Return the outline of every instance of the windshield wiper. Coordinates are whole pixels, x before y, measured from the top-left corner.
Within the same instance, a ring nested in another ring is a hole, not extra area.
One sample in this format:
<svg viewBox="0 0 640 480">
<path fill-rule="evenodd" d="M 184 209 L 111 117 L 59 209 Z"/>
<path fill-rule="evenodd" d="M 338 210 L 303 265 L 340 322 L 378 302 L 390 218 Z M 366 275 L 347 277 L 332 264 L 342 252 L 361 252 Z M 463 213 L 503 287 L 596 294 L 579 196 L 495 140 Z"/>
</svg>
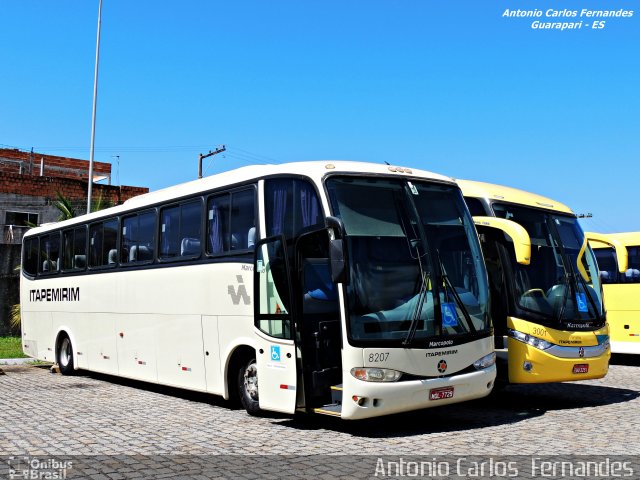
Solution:
<svg viewBox="0 0 640 480">
<path fill-rule="evenodd" d="M 411 323 L 408 330 L 407 336 L 403 342 L 403 346 L 407 347 L 410 346 L 414 339 L 418 324 L 422 315 L 422 312 L 428 291 L 428 287 L 430 280 L 430 274 L 424 274 L 420 262 L 420 270 L 421 284 L 414 309 L 411 318 Z"/>
<path fill-rule="evenodd" d="M 571 272 L 570 276 L 579 281 L 584 291 L 585 296 L 589 299 L 595 315 L 595 320 L 599 323 L 601 320 L 601 316 L 599 312 L 596 304 L 589 292 L 587 283 L 584 279 L 581 274 L 577 274 L 573 266 L 573 262 L 571 260 L 565 252 L 566 260 L 568 262 Z M 574 286 L 576 293 L 576 304 L 578 301 L 578 297 L 579 289 Z M 563 309 L 566 302 L 566 296 L 563 302 Z M 561 317 L 559 320 L 562 321 Z"/>
<path fill-rule="evenodd" d="M 440 271 L 441 277 L 445 284 L 445 295 L 449 290 L 452 292 L 455 302 L 458 306 L 462 312 L 465 320 L 468 326 L 468 330 L 473 333 L 477 331 L 468 312 L 465 305 L 462 301 L 460 297 L 455 288 L 451 283 L 449 279 L 440 256 L 438 248 L 436 250 L 436 256 L 440 267 Z"/>
<path fill-rule="evenodd" d="M 411 322 L 406 336 L 403 342 L 403 346 L 408 347 L 410 346 L 414 339 L 418 324 L 422 315 L 422 312 L 429 288 L 430 278 L 430 272 L 425 275 L 419 247 L 421 245 L 421 241 L 416 238 L 410 241 L 410 248 L 415 248 L 416 252 L 416 258 L 418 262 L 420 279 L 421 283 L 416 300 L 416 304 L 411 316 Z"/>
<path fill-rule="evenodd" d="M 551 218 L 547 218 L 547 225 L 551 238 L 550 237 L 552 247 L 554 244 L 559 248 L 565 274 L 564 276 L 567 287 L 564 292 L 563 298 L 560 310 L 558 314 L 558 321 L 562 322 L 570 290 L 575 294 L 575 301 L 577 304 L 579 290 L 576 285 L 578 281 L 582 287 L 585 295 L 589 300 L 594 312 L 596 321 L 601 323 L 601 316 L 593 299 L 588 290 L 588 286 L 582 275 L 577 274 L 572 262 L 564 247 L 563 243 L 558 241 L 553 237 L 559 234 Z"/>
</svg>

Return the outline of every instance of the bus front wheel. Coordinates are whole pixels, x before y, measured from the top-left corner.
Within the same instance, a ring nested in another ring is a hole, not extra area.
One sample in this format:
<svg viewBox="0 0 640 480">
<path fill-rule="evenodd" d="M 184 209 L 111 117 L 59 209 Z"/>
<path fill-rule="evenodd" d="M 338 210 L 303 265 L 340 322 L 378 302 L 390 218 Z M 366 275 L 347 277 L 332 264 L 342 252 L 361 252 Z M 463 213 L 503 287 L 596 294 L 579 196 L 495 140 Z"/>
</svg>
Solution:
<svg viewBox="0 0 640 480">
<path fill-rule="evenodd" d="M 257 364 L 255 358 L 250 358 L 250 359 L 240 363 L 241 367 L 238 369 L 237 382 L 238 390 L 241 403 L 249 415 L 256 415 L 260 414 L 258 387 Z"/>
<path fill-rule="evenodd" d="M 73 348 L 70 340 L 68 336 L 64 334 L 59 341 L 58 352 L 58 364 L 60 371 L 63 375 L 72 375 L 74 372 Z"/>
</svg>

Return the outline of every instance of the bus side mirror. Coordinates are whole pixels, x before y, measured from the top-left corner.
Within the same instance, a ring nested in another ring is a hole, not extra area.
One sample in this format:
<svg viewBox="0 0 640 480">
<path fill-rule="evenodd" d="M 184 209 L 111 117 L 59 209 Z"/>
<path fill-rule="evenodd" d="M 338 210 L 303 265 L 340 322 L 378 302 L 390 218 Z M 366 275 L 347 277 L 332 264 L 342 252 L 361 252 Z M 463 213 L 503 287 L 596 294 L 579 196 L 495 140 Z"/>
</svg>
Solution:
<svg viewBox="0 0 640 480">
<path fill-rule="evenodd" d="M 345 243 L 345 231 L 343 223 L 339 218 L 330 216 L 326 218 L 326 224 L 329 234 L 329 256 L 332 282 L 337 283 L 343 283 L 347 284 L 349 280 Z"/>
<path fill-rule="evenodd" d="M 615 252 L 618 265 L 618 269 L 620 273 L 625 273 L 628 267 L 628 252 L 626 246 L 616 239 L 610 237 L 605 234 L 601 234 L 593 232 L 585 232 L 585 238 L 589 243 L 594 244 L 592 247 L 598 244 L 603 244 L 613 248 Z"/>
<path fill-rule="evenodd" d="M 479 216 L 472 217 L 476 227 L 485 227 L 497 229 L 503 232 L 510 237 L 513 242 L 513 246 L 516 260 L 519 264 L 529 265 L 531 256 L 531 241 L 528 233 L 524 227 L 517 223 L 510 220 L 495 217 Z"/>
</svg>

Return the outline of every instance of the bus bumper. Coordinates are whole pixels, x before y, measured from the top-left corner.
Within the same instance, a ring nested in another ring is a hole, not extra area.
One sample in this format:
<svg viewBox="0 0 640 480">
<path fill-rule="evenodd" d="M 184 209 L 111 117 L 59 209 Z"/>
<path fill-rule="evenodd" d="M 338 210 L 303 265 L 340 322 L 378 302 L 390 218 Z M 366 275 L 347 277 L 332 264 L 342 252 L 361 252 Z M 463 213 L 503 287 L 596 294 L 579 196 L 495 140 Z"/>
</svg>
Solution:
<svg viewBox="0 0 640 480">
<path fill-rule="evenodd" d="M 491 391 L 496 375 L 496 367 L 494 365 L 486 369 L 464 374 L 443 378 L 388 383 L 366 382 L 356 379 L 346 372 L 344 379 L 341 418 L 346 419 L 361 419 L 439 406 L 481 398 L 487 396 Z M 443 398 L 435 400 L 430 400 L 431 392 L 436 389 L 449 389 L 453 387 L 453 395 L 449 398 Z"/>
<path fill-rule="evenodd" d="M 508 342 L 508 353 L 509 363 L 508 367 L 510 383 L 543 383 L 584 380 L 602 378 L 607 374 L 609 365 L 610 353 L 609 349 L 597 357 L 583 358 L 563 358 L 555 356 L 545 351 L 523 343 L 510 338 Z"/>
</svg>

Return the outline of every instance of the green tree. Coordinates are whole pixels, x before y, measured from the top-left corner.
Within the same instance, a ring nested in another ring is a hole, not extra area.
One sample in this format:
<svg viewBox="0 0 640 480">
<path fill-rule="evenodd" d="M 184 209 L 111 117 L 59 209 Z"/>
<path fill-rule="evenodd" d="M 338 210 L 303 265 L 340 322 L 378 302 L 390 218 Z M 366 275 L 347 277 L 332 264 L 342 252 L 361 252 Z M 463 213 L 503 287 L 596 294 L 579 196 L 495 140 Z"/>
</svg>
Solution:
<svg viewBox="0 0 640 480">
<path fill-rule="evenodd" d="M 57 200 L 53 202 L 53 206 L 58 209 L 60 213 L 57 219 L 59 221 L 67 220 L 75 217 L 78 215 L 76 210 L 71 200 L 64 196 L 59 192 L 60 191 L 56 192 Z"/>
<path fill-rule="evenodd" d="M 21 310 L 19 302 L 18 304 L 11 305 L 9 315 L 9 326 L 11 331 L 19 332 L 21 323 Z M 22 266 L 18 265 L 13 271 L 20 272 Z"/>
<path fill-rule="evenodd" d="M 67 220 L 78 216 L 84 212 L 78 212 L 78 211 L 71 200 L 58 191 L 56 194 L 57 199 L 51 204 L 61 212 L 56 220 L 59 221 Z M 104 196 L 103 192 L 101 192 L 92 200 L 91 207 L 91 212 L 99 211 L 113 206 L 113 202 Z"/>
</svg>

